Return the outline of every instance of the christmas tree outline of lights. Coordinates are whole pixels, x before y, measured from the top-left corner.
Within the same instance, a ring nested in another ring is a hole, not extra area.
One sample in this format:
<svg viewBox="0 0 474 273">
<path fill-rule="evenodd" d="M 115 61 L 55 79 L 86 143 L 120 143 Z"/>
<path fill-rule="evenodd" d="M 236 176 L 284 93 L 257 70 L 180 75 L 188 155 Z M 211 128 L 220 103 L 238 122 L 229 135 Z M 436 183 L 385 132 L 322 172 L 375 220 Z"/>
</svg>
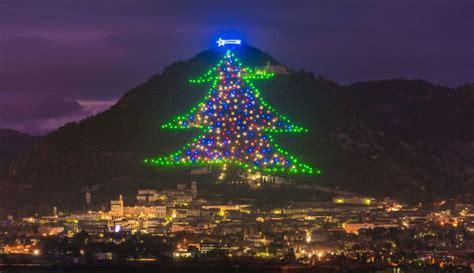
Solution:
<svg viewBox="0 0 474 273">
<path fill-rule="evenodd" d="M 220 61 L 202 76 L 188 81 L 195 84 L 211 83 L 211 87 L 202 101 L 183 115 L 176 116 L 169 122 L 162 125 L 161 129 L 183 129 L 198 128 L 204 132 L 180 149 L 170 155 L 153 159 L 145 159 L 144 162 L 162 166 L 184 166 L 195 165 L 206 166 L 210 164 L 216 164 L 223 165 L 226 170 L 227 164 L 236 166 L 251 172 L 262 172 L 267 174 L 281 172 L 290 174 L 301 173 L 311 174 L 315 172 L 320 175 L 320 170 L 314 170 L 308 165 L 302 163 L 295 157 L 290 155 L 275 143 L 271 134 L 276 133 L 294 133 L 309 132 L 305 128 L 291 124 L 289 119 L 272 108 L 260 95 L 259 89 L 254 86 L 251 80 L 268 79 L 275 75 L 266 71 L 258 71 L 244 66 L 229 49 Z"/>
</svg>

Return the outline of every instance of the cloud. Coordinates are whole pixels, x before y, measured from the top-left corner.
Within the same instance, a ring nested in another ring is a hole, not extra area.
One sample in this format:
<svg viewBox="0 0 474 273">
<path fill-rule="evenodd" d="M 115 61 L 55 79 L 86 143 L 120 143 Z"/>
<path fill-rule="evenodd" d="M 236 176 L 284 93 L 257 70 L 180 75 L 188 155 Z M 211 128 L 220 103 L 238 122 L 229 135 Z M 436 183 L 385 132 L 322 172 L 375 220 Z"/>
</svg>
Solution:
<svg viewBox="0 0 474 273">
<path fill-rule="evenodd" d="M 29 133 L 39 135 L 43 135 L 63 125 L 68 122 L 74 121 L 78 121 L 90 116 L 95 115 L 106 110 L 118 101 L 116 99 L 108 100 L 68 100 L 52 96 L 35 101 L 34 100 L 26 101 L 18 101 L 10 100 L 10 105 L 7 100 L 2 100 L 0 104 L 0 128 L 10 128 Z"/>
<path fill-rule="evenodd" d="M 118 101 L 117 99 L 112 99 L 114 100 L 77 100 L 82 109 L 82 112 L 85 113 L 93 115 L 105 111 Z"/>
<path fill-rule="evenodd" d="M 21 94 L 9 95 L 4 95 L 0 97 L 0 119 L 14 121 L 35 118 L 50 118 L 58 116 L 63 116 L 77 112 L 81 110 L 81 106 L 77 101 L 67 100 L 56 95 L 46 95 L 38 96 L 38 94 L 30 93 L 19 93 Z"/>
</svg>

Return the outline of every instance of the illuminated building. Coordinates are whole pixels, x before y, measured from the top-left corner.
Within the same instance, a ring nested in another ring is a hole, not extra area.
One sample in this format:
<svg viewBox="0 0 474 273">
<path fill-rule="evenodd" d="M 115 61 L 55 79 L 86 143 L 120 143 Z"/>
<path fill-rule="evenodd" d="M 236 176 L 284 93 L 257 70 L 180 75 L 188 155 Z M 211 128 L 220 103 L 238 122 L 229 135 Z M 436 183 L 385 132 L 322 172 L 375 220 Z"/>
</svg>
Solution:
<svg viewBox="0 0 474 273">
<path fill-rule="evenodd" d="M 342 226 L 345 232 L 349 233 L 358 234 L 360 229 L 373 229 L 379 227 L 388 228 L 395 227 L 399 227 L 399 225 L 398 224 L 388 223 L 374 223 L 363 222 L 359 223 L 343 223 Z"/>
<path fill-rule="evenodd" d="M 230 205 L 226 204 L 221 204 L 217 205 L 203 205 L 202 208 L 205 209 L 218 209 L 224 211 L 238 211 L 249 207 L 251 205 L 241 204 Z"/>
<path fill-rule="evenodd" d="M 157 202 L 159 199 L 160 201 L 160 195 L 157 190 L 145 189 L 141 190 L 138 190 L 137 196 L 136 196 L 138 204 L 147 204 Z"/>
<path fill-rule="evenodd" d="M 333 203 L 338 204 L 357 205 L 365 205 L 369 206 L 370 205 L 374 205 L 374 198 L 364 197 L 354 196 L 346 197 L 342 196 L 338 196 L 333 198 Z"/>
<path fill-rule="evenodd" d="M 112 200 L 111 203 L 111 207 L 110 214 L 111 214 L 113 218 L 123 217 L 124 213 L 124 206 L 123 197 L 121 194 L 119 197 L 119 200 Z"/>
<path fill-rule="evenodd" d="M 201 243 L 200 246 L 200 252 L 203 254 L 208 254 L 212 253 L 215 254 L 226 255 L 230 253 L 232 249 L 230 245 L 229 244 L 221 243 Z"/>
<path fill-rule="evenodd" d="M 57 235 L 64 232 L 66 228 L 62 227 L 56 227 L 46 226 L 42 226 L 38 228 L 38 234 L 44 236 L 52 236 Z"/>
<path fill-rule="evenodd" d="M 152 205 L 148 206 L 125 206 L 123 210 L 124 212 L 124 216 L 138 218 L 136 217 L 147 218 L 162 218 L 162 219 L 166 218 L 167 214 L 167 206 L 161 205 Z"/>
<path fill-rule="evenodd" d="M 78 231 L 82 231 L 83 230 L 89 234 L 97 234 L 106 232 L 110 229 L 111 223 L 109 220 L 80 220 L 77 225 Z"/>
</svg>

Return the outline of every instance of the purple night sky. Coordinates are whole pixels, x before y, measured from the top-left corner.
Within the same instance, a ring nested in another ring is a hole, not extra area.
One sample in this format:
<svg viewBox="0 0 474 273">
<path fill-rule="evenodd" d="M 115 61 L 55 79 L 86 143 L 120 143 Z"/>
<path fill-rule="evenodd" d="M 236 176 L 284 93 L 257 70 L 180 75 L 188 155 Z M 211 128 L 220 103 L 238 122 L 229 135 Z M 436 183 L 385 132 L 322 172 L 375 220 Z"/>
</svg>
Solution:
<svg viewBox="0 0 474 273">
<path fill-rule="evenodd" d="M 36 134 L 44 134 L 71 120 L 76 120 L 104 110 L 132 87 L 143 82 L 169 64 L 180 59 L 186 59 L 211 46 L 218 35 L 236 34 L 246 42 L 269 53 L 290 67 L 312 71 L 344 84 L 360 81 L 396 78 L 419 78 L 451 87 L 474 81 L 474 0 L 310 0 L 306 1 L 252 0 L 227 1 L 223 0 L 141 0 L 0 0 L 0 128 L 12 128 Z"/>
</svg>

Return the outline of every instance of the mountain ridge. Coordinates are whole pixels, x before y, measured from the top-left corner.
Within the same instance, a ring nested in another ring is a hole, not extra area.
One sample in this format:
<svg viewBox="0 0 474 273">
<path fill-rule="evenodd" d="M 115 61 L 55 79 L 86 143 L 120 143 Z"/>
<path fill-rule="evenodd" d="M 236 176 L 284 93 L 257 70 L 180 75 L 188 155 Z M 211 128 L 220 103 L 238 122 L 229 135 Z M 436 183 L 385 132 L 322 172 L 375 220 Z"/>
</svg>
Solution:
<svg viewBox="0 0 474 273">
<path fill-rule="evenodd" d="M 455 197 L 467 192 L 473 182 L 474 151 L 469 145 L 474 139 L 474 125 L 469 117 L 474 115 L 471 85 L 453 89 L 435 85 L 419 80 L 395 80 L 360 82 L 344 86 L 309 72 L 292 70 L 286 75 L 277 75 L 274 79 L 255 83 L 262 91 L 262 96 L 278 110 L 296 122 L 312 129 L 309 134 L 280 135 L 275 137 L 285 148 L 325 171 L 322 176 L 296 178 L 297 183 L 317 183 L 382 197 L 389 195 L 407 200 Z M 189 85 L 187 80 L 201 74 L 215 63 L 222 50 L 208 50 L 200 53 L 188 60 L 175 62 L 145 82 L 126 93 L 109 110 L 79 122 L 68 123 L 41 139 L 26 156 L 14 162 L 0 182 L 5 189 L 2 205 L 8 207 L 15 201 L 25 202 L 25 206 L 37 208 L 55 205 L 74 208 L 82 201 L 81 188 L 93 184 L 101 184 L 101 192 L 97 194 L 99 199 L 108 198 L 119 192 L 131 192 L 144 185 L 162 185 L 174 181 L 189 181 L 189 169 L 162 170 L 143 165 L 144 158 L 165 154 L 187 143 L 196 131 L 172 132 L 160 129 L 162 123 L 194 106 L 204 95 L 208 87 L 204 85 Z M 273 57 L 255 48 L 246 46 L 235 51 L 245 65 L 262 66 L 269 62 L 279 64 Z M 10 197 L 21 191 L 25 195 L 14 200 Z M 47 202 L 39 197 L 46 195 L 50 197 Z"/>
</svg>

